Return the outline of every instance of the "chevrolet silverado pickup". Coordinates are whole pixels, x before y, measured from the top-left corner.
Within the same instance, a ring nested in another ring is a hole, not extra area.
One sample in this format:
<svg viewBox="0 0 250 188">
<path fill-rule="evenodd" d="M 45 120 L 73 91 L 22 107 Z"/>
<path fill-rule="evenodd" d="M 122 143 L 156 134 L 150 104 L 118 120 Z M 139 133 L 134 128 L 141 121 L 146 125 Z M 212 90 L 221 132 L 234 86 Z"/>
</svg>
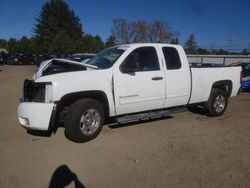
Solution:
<svg viewBox="0 0 250 188">
<path fill-rule="evenodd" d="M 241 67 L 205 66 L 190 66 L 183 48 L 179 45 L 161 44 L 128 44 L 115 46 L 104 50 L 97 55 L 86 64 L 64 59 L 52 59 L 47 61 L 42 64 L 34 75 L 32 80 L 25 80 L 23 88 L 23 96 L 18 107 L 18 115 L 19 123 L 27 129 L 49 131 L 62 119 L 67 137 L 76 142 L 84 142 L 95 138 L 100 132 L 105 121 L 111 118 L 117 122 L 121 123 L 160 117 L 168 115 L 172 113 L 184 111 L 190 106 L 200 106 L 205 109 L 208 115 L 213 117 L 222 115 L 226 110 L 229 98 L 237 95 L 240 88 Z"/>
</svg>

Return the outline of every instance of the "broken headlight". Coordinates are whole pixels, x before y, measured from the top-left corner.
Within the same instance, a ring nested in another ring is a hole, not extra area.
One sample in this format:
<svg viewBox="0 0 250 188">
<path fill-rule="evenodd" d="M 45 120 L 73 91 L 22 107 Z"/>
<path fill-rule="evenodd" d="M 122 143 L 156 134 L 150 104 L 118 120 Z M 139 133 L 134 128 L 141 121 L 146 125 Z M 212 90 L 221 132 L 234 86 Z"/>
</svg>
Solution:
<svg viewBox="0 0 250 188">
<path fill-rule="evenodd" d="M 37 83 L 31 80 L 26 80 L 24 81 L 23 92 L 23 100 L 26 102 L 43 102 L 48 103 L 53 102 L 52 91 L 52 83 L 48 82 L 43 82 Z"/>
</svg>

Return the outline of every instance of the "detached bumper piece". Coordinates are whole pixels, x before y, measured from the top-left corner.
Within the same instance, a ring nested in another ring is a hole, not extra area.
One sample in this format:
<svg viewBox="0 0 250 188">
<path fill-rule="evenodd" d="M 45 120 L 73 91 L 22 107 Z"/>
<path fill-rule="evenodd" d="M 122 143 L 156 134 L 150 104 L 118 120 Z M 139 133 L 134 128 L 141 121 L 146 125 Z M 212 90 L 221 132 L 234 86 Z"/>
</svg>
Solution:
<svg viewBox="0 0 250 188">
<path fill-rule="evenodd" d="M 18 109 L 18 116 L 19 122 L 24 128 L 34 130 L 43 130 L 45 131 L 49 129 L 49 126 L 52 113 L 55 106 L 55 104 L 53 103 L 46 103 L 28 102 L 23 102 L 19 104 Z"/>
</svg>

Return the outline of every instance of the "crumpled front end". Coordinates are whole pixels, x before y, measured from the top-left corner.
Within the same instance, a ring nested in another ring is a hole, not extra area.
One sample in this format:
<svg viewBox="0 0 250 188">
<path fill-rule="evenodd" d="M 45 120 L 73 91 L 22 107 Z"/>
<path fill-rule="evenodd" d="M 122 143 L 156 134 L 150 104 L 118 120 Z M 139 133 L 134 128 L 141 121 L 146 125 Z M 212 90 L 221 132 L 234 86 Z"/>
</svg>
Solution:
<svg viewBox="0 0 250 188">
<path fill-rule="evenodd" d="M 43 82 L 37 83 L 33 81 L 29 80 L 25 80 L 24 82 L 23 91 L 23 97 L 21 100 L 21 102 L 18 107 L 18 119 L 20 124 L 27 129 L 36 130 L 49 130 L 50 121 L 53 116 L 53 112 L 55 111 L 56 105 L 53 101 L 52 90 L 52 83 L 47 82 Z"/>
</svg>

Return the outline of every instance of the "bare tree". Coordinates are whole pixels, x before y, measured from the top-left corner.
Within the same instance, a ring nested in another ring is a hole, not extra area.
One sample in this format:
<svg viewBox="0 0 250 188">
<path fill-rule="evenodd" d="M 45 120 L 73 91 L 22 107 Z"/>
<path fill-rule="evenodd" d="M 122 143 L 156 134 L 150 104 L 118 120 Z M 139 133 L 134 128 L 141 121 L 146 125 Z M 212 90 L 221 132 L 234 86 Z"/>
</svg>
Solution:
<svg viewBox="0 0 250 188">
<path fill-rule="evenodd" d="M 116 38 L 117 41 L 115 42 L 122 43 L 129 43 L 128 37 L 129 39 L 128 32 L 129 30 L 127 21 L 124 19 L 116 19 L 114 20 L 113 21 L 113 28 L 111 30 L 113 37 Z"/>
<path fill-rule="evenodd" d="M 178 37 L 178 33 L 173 31 L 172 30 L 169 26 L 169 24 L 160 20 L 156 20 L 152 23 L 148 23 L 148 22 L 143 20 L 141 21 L 136 21 L 128 22 L 124 19 L 115 19 L 113 22 L 113 27 L 111 30 L 113 36 L 117 39 L 115 42 L 119 44 L 124 43 L 139 43 L 137 42 L 143 43 L 147 42 L 164 43 L 170 43 L 177 35 Z"/>
<path fill-rule="evenodd" d="M 149 28 L 149 23 L 146 21 L 136 21 L 138 22 L 133 22 L 131 23 L 133 32 L 134 34 L 133 42 L 142 43 L 148 42 Z"/>
<path fill-rule="evenodd" d="M 169 25 L 169 24 L 160 20 L 155 20 L 151 25 L 150 23 L 149 36 L 149 40 L 148 42 L 165 43 L 170 43 L 173 39 L 175 37 L 179 34 L 178 33 L 174 31 L 173 32 Z"/>
</svg>

